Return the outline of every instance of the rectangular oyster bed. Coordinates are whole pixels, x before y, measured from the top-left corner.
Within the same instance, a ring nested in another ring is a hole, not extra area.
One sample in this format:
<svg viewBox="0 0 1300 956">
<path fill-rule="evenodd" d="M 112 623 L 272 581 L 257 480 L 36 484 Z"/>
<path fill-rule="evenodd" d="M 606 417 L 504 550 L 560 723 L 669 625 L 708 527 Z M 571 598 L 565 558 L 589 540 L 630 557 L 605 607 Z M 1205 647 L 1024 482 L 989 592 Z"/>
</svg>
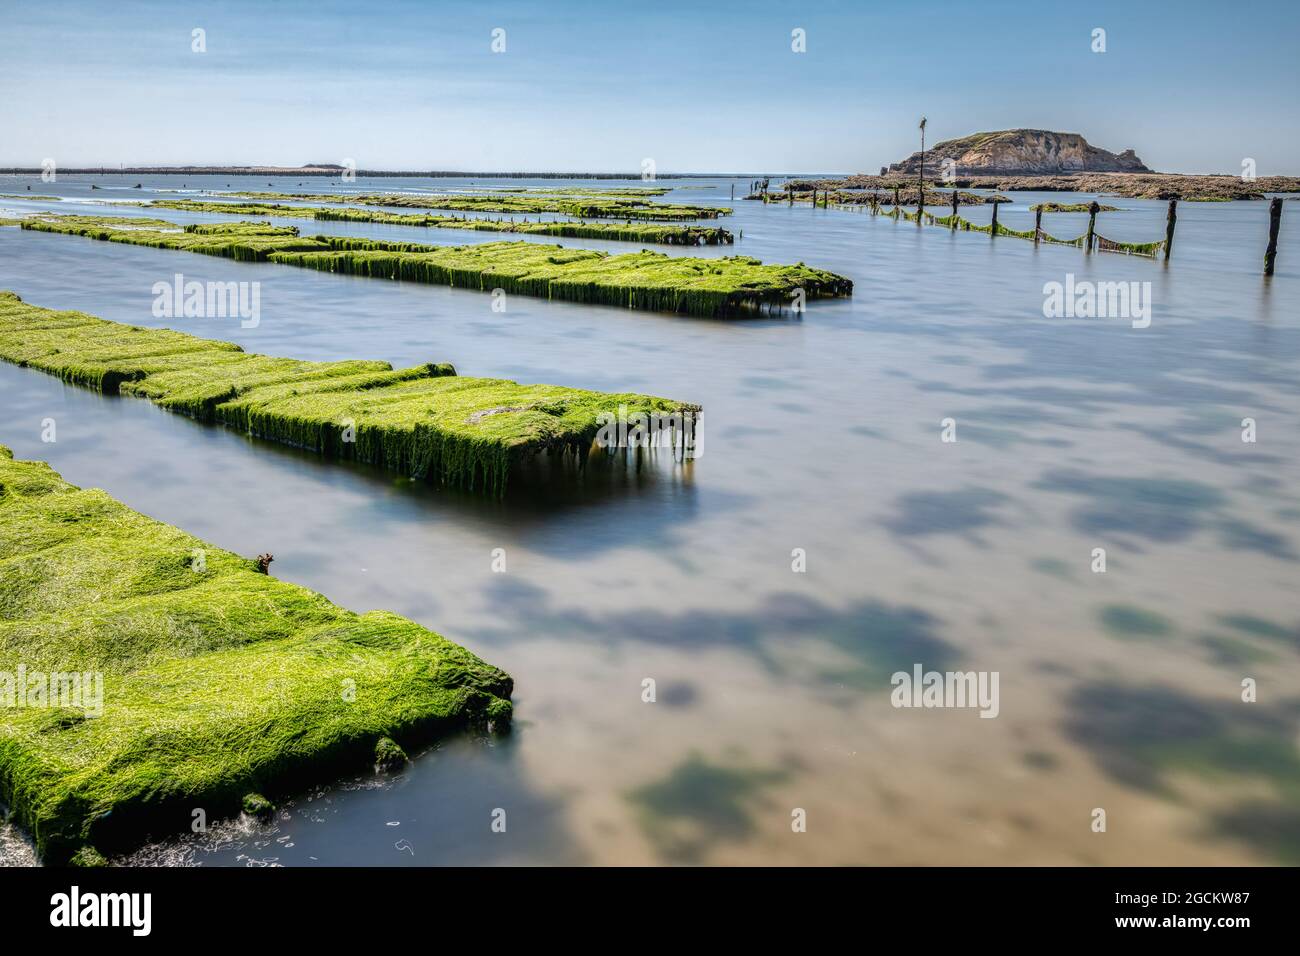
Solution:
<svg viewBox="0 0 1300 956">
<path fill-rule="evenodd" d="M 444 246 L 337 236 L 302 237 L 295 227 L 250 222 L 180 225 L 157 219 L 42 215 L 23 218 L 21 229 L 83 236 L 93 239 L 220 256 L 241 261 L 286 264 L 337 273 L 518 294 L 565 301 L 714 317 L 733 317 L 783 309 L 799 296 L 805 299 L 852 295 L 852 281 L 836 274 L 802 265 L 767 265 L 751 257 L 734 256 L 711 259 L 671 256 L 651 251 L 613 255 L 604 252 L 522 241 Z"/>
<path fill-rule="evenodd" d="M 277 580 L 246 559 L 130 509 L 101 490 L 76 488 L 42 462 L 17 461 L 0 445 L 0 798 L 47 863 L 87 862 L 131 847 L 146 837 L 189 829 L 197 809 L 209 820 L 270 806 L 260 793 L 278 795 L 377 763 L 392 764 L 410 746 L 467 723 L 508 723 L 513 680 L 468 651 L 409 620 L 384 611 L 355 614 L 302 587 Z M 53 688 L 70 674 L 82 680 L 79 697 Z M 49 692 L 36 700 L 42 681 Z"/>
<path fill-rule="evenodd" d="M 109 394 L 135 395 L 200 420 L 220 423 L 268 440 L 312 450 L 324 455 L 369 463 L 407 476 L 498 496 L 504 495 L 513 465 L 544 452 L 583 461 L 600 431 L 600 413 L 659 416 L 699 412 L 698 406 L 640 394 L 596 392 L 551 385 L 523 385 L 509 380 L 460 377 L 450 365 L 431 363 L 397 371 L 383 361 L 312 362 L 247 353 L 234 343 L 199 338 L 175 331 L 123 325 L 78 312 L 55 311 L 25 303 L 12 292 L 0 291 L 0 359 L 40 370 Z"/>
</svg>

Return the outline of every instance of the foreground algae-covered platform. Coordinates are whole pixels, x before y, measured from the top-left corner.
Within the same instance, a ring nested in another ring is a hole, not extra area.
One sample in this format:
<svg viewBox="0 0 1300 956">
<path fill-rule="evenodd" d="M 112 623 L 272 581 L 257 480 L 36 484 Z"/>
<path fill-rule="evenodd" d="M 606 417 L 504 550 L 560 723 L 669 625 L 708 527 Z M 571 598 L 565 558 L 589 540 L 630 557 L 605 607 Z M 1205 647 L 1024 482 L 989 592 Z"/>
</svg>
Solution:
<svg viewBox="0 0 1300 956">
<path fill-rule="evenodd" d="M 178 225 L 164 220 L 126 217 L 38 216 L 23 218 L 22 230 L 76 235 L 100 240 L 199 253 L 249 262 L 269 262 L 343 274 L 450 286 L 487 292 L 495 291 L 574 302 L 712 317 L 730 317 L 782 309 L 799 300 L 852 295 L 853 281 L 839 275 L 804 265 L 777 265 L 742 256 L 712 258 L 676 257 L 650 251 L 613 255 L 608 253 L 526 241 L 504 241 L 461 246 L 444 246 L 337 236 L 302 237 L 295 227 L 254 222 Z"/>
<path fill-rule="evenodd" d="M 467 724 L 508 724 L 513 680 L 468 651 L 409 620 L 387 612 L 353 613 L 302 587 L 276 580 L 248 560 L 130 509 L 101 490 L 76 488 L 42 462 L 17 461 L 0 445 L 0 800 L 31 837 L 45 862 L 58 864 L 126 850 L 147 837 L 189 829 L 199 810 L 208 821 L 267 804 L 261 794 L 278 796 L 351 770 L 392 762 L 407 748 Z"/>
<path fill-rule="evenodd" d="M 460 377 L 450 365 L 432 363 L 397 371 L 383 361 L 311 362 L 244 352 L 237 344 L 113 322 L 78 312 L 49 310 L 23 302 L 15 293 L 0 290 L 0 359 L 47 372 L 105 393 L 142 396 L 169 410 L 236 428 L 260 438 L 379 466 L 412 478 L 503 496 L 513 467 L 544 453 L 582 463 L 600 432 L 602 416 L 692 417 L 700 406 L 635 393 L 603 393 L 551 385 L 528 385 L 502 379 Z"/>
</svg>

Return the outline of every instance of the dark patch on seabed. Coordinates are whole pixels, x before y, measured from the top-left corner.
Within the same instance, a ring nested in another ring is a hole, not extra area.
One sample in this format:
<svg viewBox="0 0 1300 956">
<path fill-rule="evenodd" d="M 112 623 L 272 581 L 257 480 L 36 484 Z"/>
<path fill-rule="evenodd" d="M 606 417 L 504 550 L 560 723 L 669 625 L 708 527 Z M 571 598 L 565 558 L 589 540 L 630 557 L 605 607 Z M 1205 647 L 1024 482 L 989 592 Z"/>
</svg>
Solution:
<svg viewBox="0 0 1300 956">
<path fill-rule="evenodd" d="M 1221 787 L 1226 794 L 1240 793 L 1229 809 L 1211 809 L 1208 814 L 1210 835 L 1246 841 L 1257 851 L 1293 863 L 1299 859 L 1300 756 L 1294 743 L 1300 730 L 1300 697 L 1287 698 L 1271 705 L 1235 700 L 1212 700 L 1163 685 L 1091 681 L 1078 686 L 1068 695 L 1064 730 L 1069 739 L 1090 753 L 1104 772 L 1127 785 L 1172 799 L 1181 799 L 1179 781 L 1185 776 Z M 1258 795 L 1260 786 L 1272 794 L 1267 799 Z"/>
</svg>

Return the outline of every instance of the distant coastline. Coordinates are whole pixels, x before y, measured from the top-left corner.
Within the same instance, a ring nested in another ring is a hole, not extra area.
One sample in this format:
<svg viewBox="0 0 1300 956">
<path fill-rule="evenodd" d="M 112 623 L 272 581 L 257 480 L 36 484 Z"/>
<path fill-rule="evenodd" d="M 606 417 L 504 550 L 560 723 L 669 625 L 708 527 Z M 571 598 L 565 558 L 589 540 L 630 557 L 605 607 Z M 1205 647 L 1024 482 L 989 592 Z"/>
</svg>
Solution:
<svg viewBox="0 0 1300 956">
<path fill-rule="evenodd" d="M 60 167 L 58 173 L 72 175 L 218 175 L 237 176 L 338 177 L 344 172 L 345 167 L 321 165 L 296 167 L 247 166 L 190 166 Z M 481 178 L 637 180 L 643 179 L 641 172 L 581 172 L 563 171 L 541 172 L 509 171 L 403 170 L 379 170 L 357 169 L 354 174 L 359 177 L 424 178 Z M 693 179 L 708 178 L 727 179 L 761 177 L 783 178 L 797 174 L 785 173 L 715 173 L 657 173 L 653 179 Z M 41 175 L 41 167 L 0 167 L 0 175 Z"/>
<path fill-rule="evenodd" d="M 1023 191 L 1094 193 L 1144 199 L 1207 201 L 1261 200 L 1274 193 L 1300 193 L 1300 176 L 1267 176 L 1245 181 L 1237 174 L 1214 174 L 1095 172 L 1008 174 L 986 173 L 957 166 L 957 175 L 946 179 L 933 154 L 926 157 L 926 189 L 986 189 L 1001 193 Z M 896 186 L 916 185 L 918 174 L 891 168 L 884 175 L 829 173 L 656 173 L 654 180 L 712 179 L 717 180 L 745 180 L 762 184 L 774 181 L 797 194 L 816 190 L 890 190 Z M 102 176 L 203 176 L 297 178 L 339 178 L 347 169 L 332 164 L 313 164 L 300 167 L 253 166 L 205 166 L 59 167 L 59 175 Z M 463 179 L 476 180 L 504 179 L 641 181 L 641 173 L 418 170 L 356 170 L 355 178 Z M 44 170 L 37 167 L 0 167 L 0 176 L 40 176 Z"/>
</svg>

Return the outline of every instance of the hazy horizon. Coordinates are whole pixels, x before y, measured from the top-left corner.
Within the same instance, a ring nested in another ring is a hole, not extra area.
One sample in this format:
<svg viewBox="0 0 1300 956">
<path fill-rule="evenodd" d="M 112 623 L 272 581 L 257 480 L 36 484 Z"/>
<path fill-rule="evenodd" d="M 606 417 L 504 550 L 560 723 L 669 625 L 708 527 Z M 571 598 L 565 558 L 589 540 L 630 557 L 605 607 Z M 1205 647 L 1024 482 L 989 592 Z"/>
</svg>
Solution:
<svg viewBox="0 0 1300 956">
<path fill-rule="evenodd" d="M 114 166 L 284 166 L 352 160 L 362 169 L 635 173 L 651 158 L 660 174 L 872 172 L 917 150 L 917 119 L 928 116 L 927 144 L 988 130 L 1034 128 L 1079 133 L 1095 146 L 1116 152 L 1132 147 L 1150 168 L 1166 172 L 1237 173 L 1248 156 L 1261 176 L 1300 174 L 1300 131 L 1289 63 L 1300 14 L 1292 4 L 1265 3 L 1263 33 L 1223 3 L 1188 3 L 1171 14 L 1103 1 L 1082 10 L 1006 2 L 970 7 L 942 2 L 909 19 L 852 4 L 791 5 L 766 2 L 696 6 L 672 2 L 620 10 L 585 2 L 557 2 L 539 10 L 520 3 L 387 4 L 376 8 L 325 2 L 175 6 L 153 1 L 121 5 L 108 17 L 81 0 L 53 7 L 0 3 L 0 87 L 8 112 L 0 166 L 34 168 L 50 157 L 62 168 Z M 1105 53 L 1093 52 L 1093 30 L 1105 29 Z M 793 30 L 804 30 L 806 52 L 792 51 Z"/>
</svg>

